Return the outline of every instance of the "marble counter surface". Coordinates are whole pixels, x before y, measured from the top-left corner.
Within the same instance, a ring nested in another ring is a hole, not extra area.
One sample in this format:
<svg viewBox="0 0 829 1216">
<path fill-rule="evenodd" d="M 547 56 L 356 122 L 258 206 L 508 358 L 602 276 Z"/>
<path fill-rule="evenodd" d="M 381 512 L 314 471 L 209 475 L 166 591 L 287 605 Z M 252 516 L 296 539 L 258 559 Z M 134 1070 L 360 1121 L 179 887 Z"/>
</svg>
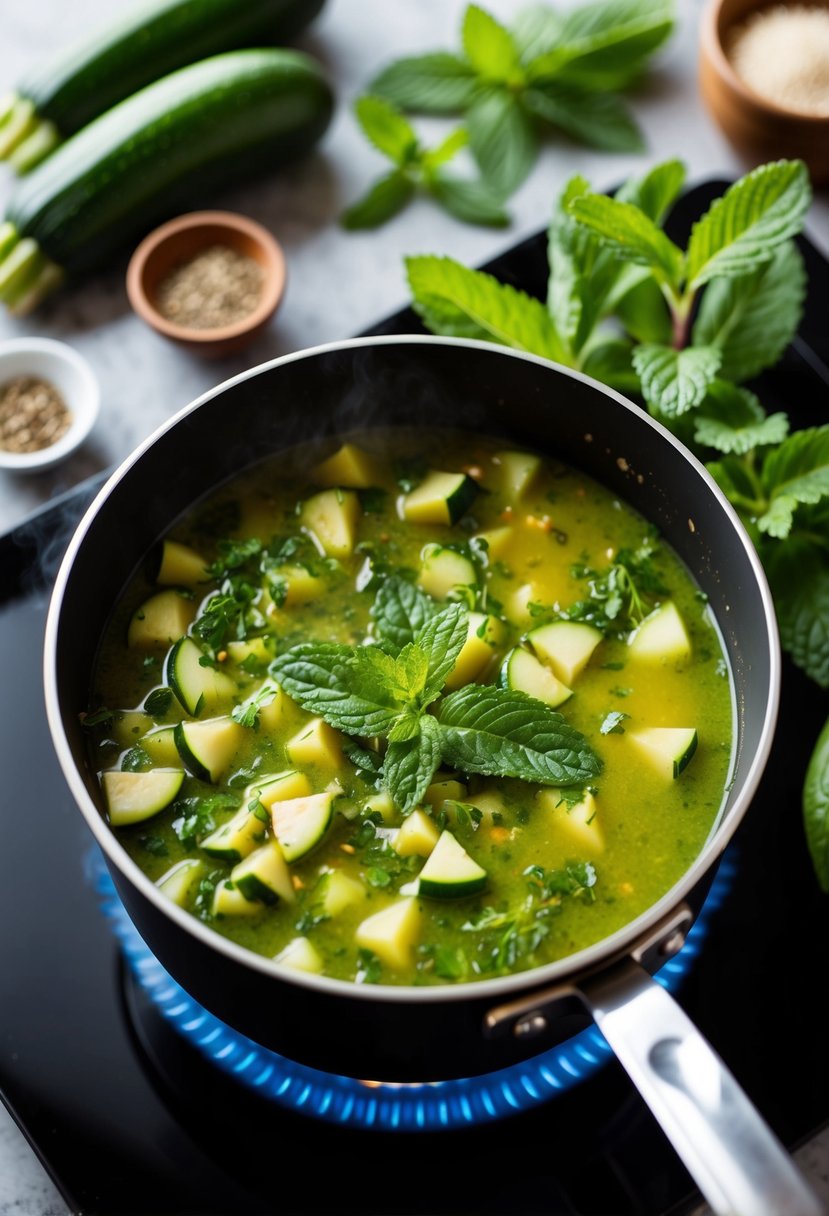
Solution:
<svg viewBox="0 0 829 1216">
<path fill-rule="evenodd" d="M 684 158 L 690 184 L 712 177 L 735 177 L 745 169 L 703 109 L 696 87 L 696 49 L 701 0 L 679 0 L 679 27 L 648 79 L 632 100 L 647 139 L 647 153 L 609 156 L 562 144 L 547 144 L 532 175 L 512 201 L 513 225 L 502 231 L 462 225 L 423 199 L 375 233 L 348 234 L 338 226 L 337 216 L 382 169 L 382 162 L 358 132 L 350 104 L 381 65 L 400 54 L 455 45 L 464 0 L 330 0 L 301 45 L 325 62 L 339 98 L 336 115 L 324 140 L 307 159 L 266 182 L 224 194 L 216 204 L 246 213 L 265 223 L 283 244 L 288 263 L 288 287 L 282 307 L 265 333 L 244 354 L 219 362 L 204 362 L 165 342 L 131 313 L 124 289 L 125 258 L 84 285 L 57 295 L 35 315 L 17 321 L 0 315 L 0 341 L 19 335 L 47 335 L 70 343 L 88 359 L 101 384 L 103 409 L 85 448 L 53 472 L 25 477 L 0 472 L 0 532 L 14 526 L 36 507 L 91 474 L 114 466 L 151 432 L 198 394 L 245 368 L 286 353 L 357 333 L 407 301 L 401 258 L 408 253 L 449 253 L 470 264 L 480 264 L 545 225 L 553 196 L 570 174 L 581 172 L 600 190 L 671 155 Z M 32 0 L 4 11 L 0 69 L 0 95 L 34 58 L 60 45 L 113 10 L 108 0 Z M 6 1216 L 63 1216 L 67 1209 L 7 1114 L 0 1107 L 0 1211 Z M 806 227 L 813 241 L 829 255 L 829 198 L 825 193 L 814 202 Z M 825 1137 L 804 1150 L 804 1163 L 829 1193 L 826 1177 L 829 1146 Z M 507 20 L 523 5 L 512 0 L 487 0 L 486 7 Z M 0 213 L 12 179 L 0 165 Z"/>
</svg>

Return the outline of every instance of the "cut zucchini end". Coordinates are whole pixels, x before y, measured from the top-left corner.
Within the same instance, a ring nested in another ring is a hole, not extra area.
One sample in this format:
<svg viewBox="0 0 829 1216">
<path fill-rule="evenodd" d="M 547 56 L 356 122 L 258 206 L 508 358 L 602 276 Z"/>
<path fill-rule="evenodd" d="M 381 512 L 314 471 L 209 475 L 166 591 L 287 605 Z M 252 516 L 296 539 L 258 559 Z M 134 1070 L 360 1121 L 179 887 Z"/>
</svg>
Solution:
<svg viewBox="0 0 829 1216">
<path fill-rule="evenodd" d="M 238 691 L 237 685 L 229 676 L 213 667 L 202 665 L 203 652 L 189 636 L 183 636 L 174 644 L 167 658 L 165 672 L 167 683 L 186 712 L 192 716 L 198 716 L 203 709 L 215 709 L 220 703 L 232 700 Z M 179 600 L 184 604 L 190 601 Z"/>
<path fill-rule="evenodd" d="M 244 735 L 244 728 L 229 718 L 219 718 L 200 722 L 181 722 L 174 727 L 174 737 L 181 759 L 185 766 L 195 777 L 216 784 L 228 768 Z"/>
<path fill-rule="evenodd" d="M 487 879 L 487 872 L 466 851 L 449 830 L 444 830 L 420 873 L 418 883 L 418 894 L 432 898 L 461 898 L 476 894 L 484 889 Z"/>
<path fill-rule="evenodd" d="M 206 870 L 204 863 L 197 859 L 189 858 L 175 864 L 158 879 L 155 885 L 164 895 L 179 906 L 183 907 L 187 905 L 196 886 L 203 876 Z"/>
<path fill-rule="evenodd" d="M 449 524 L 457 522 L 471 504 L 478 492 L 477 483 L 466 474 L 431 470 L 421 484 L 401 499 L 400 508 L 401 517 L 411 522 L 429 524 Z"/>
<path fill-rule="evenodd" d="M 635 731 L 628 731 L 626 737 L 651 763 L 653 768 L 668 781 L 678 778 L 687 767 L 698 749 L 698 734 L 696 728 L 669 728 L 653 727 Z"/>
<path fill-rule="evenodd" d="M 61 142 L 61 137 L 57 128 L 51 121 L 38 118 L 29 133 L 18 142 L 8 157 L 9 163 L 16 173 L 22 175 L 27 173 L 48 156 Z"/>
<path fill-rule="evenodd" d="M 143 821 L 160 812 L 176 798 L 185 776 L 181 769 L 175 770 L 157 769 L 142 773 L 118 771 L 103 772 L 101 779 L 110 823 L 116 827 L 125 826 Z"/>
<path fill-rule="evenodd" d="M 273 802 L 271 809 L 271 815 L 274 834 L 279 843 L 286 861 L 293 862 L 305 856 L 321 843 L 333 820 L 333 808 L 336 795 L 331 791 L 319 794 Z"/>
<path fill-rule="evenodd" d="M 266 844 L 262 845 L 232 869 L 230 879 L 247 900 L 256 900 L 266 903 L 275 903 L 280 899 L 290 903 L 294 902 L 295 895 L 290 873 L 280 845 L 276 840 L 269 840 Z"/>
<path fill-rule="evenodd" d="M 585 669 L 597 647 L 603 639 L 603 634 L 593 626 L 582 622 L 561 620 L 531 630 L 526 638 L 539 659 L 550 668 L 557 679 L 567 686 L 572 685 Z"/>
<path fill-rule="evenodd" d="M 565 703 L 573 694 L 573 690 L 565 684 L 538 658 L 534 654 L 517 647 L 507 654 L 498 676 L 498 683 L 501 687 L 522 692 L 553 708 Z"/>
<path fill-rule="evenodd" d="M 15 95 L 10 102 L 5 103 L 4 115 L 0 129 L 0 160 L 6 160 L 27 137 L 34 132 L 39 122 L 33 102 L 27 98 Z"/>
</svg>

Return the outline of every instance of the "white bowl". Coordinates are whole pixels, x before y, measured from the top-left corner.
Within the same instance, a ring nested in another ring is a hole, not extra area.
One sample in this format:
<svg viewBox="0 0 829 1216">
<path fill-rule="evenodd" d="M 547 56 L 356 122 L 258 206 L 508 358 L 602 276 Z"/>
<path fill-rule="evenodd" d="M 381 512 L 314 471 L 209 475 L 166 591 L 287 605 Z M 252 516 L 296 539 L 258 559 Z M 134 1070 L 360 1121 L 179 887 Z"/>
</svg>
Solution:
<svg viewBox="0 0 829 1216">
<path fill-rule="evenodd" d="M 100 392 L 97 380 L 86 360 L 67 344 L 47 338 L 19 338 L 0 343 L 0 386 L 17 376 L 30 375 L 51 382 L 62 396 L 72 416 L 71 423 L 63 436 L 49 446 L 34 452 L 22 453 L 10 452 L 0 448 L 0 468 L 20 472 L 37 472 L 53 466 L 70 455 L 87 437 L 98 415 L 100 400 Z"/>
</svg>

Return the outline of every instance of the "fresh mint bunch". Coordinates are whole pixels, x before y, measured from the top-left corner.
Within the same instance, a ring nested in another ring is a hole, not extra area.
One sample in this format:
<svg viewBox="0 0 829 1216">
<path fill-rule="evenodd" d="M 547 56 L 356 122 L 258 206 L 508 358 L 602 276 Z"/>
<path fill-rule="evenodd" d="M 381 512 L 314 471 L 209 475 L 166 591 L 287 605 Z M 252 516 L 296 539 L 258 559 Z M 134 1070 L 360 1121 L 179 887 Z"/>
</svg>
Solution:
<svg viewBox="0 0 829 1216">
<path fill-rule="evenodd" d="M 355 103 L 355 112 L 363 132 L 376 149 L 392 163 L 393 168 L 375 182 L 364 197 L 349 207 L 340 218 L 343 226 L 349 229 L 364 229 L 377 227 L 401 211 L 419 191 L 428 194 L 452 214 L 466 222 L 491 226 L 504 226 L 510 221 L 494 191 L 483 182 L 460 177 L 448 172 L 445 167 L 468 142 L 467 132 L 462 128 L 454 130 L 434 149 L 425 149 L 411 124 L 391 102 L 375 96 L 364 96 Z"/>
<path fill-rule="evenodd" d="M 462 20 L 461 49 L 456 53 L 441 51 L 403 58 L 389 65 L 371 82 L 370 91 L 406 111 L 433 114 L 463 114 L 471 151 L 485 180 L 501 199 L 509 197 L 523 182 L 536 161 L 541 137 L 556 130 L 581 143 L 605 150 L 623 152 L 641 150 L 642 139 L 633 116 L 617 94 L 641 78 L 650 57 L 667 40 L 675 24 L 671 0 L 601 0 L 564 10 L 539 5 L 520 13 L 511 30 L 478 5 L 469 5 Z"/>
<path fill-rule="evenodd" d="M 380 772 L 383 784 L 404 814 L 420 803 L 441 762 L 465 772 L 517 778 L 542 784 L 568 786 L 584 783 L 599 773 L 600 763 L 582 735 L 566 723 L 561 715 L 526 694 L 472 684 L 444 696 L 442 689 L 468 636 L 468 609 L 458 602 L 438 609 L 426 595 L 397 577 L 390 577 L 381 584 L 372 612 L 375 644 L 353 646 L 327 643 L 303 643 L 288 650 L 270 665 L 271 674 L 298 705 L 355 739 L 378 737 L 386 742 Z M 360 767 L 370 768 L 363 749 L 357 747 L 355 755 Z"/>
</svg>

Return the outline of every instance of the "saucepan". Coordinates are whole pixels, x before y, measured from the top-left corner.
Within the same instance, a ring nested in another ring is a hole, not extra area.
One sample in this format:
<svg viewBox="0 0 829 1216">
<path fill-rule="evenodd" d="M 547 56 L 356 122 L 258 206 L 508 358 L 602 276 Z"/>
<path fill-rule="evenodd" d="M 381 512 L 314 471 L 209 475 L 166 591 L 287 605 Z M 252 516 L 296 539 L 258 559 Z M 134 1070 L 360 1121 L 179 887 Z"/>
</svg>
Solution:
<svg viewBox="0 0 829 1216">
<path fill-rule="evenodd" d="M 54 589 L 45 641 L 45 694 L 52 738 L 72 794 L 101 848 L 124 905 L 146 943 L 177 981 L 215 1015 L 261 1044 L 312 1067 L 371 1080 L 432 1081 L 487 1072 L 535 1056 L 593 1017 L 717 1213 L 817 1216 L 821 1210 L 789 1157 L 710 1046 L 651 974 L 680 949 L 704 898 L 722 852 L 748 810 L 767 760 L 777 713 L 780 677 L 779 643 L 770 593 L 752 544 L 732 509 L 702 465 L 672 435 L 631 402 L 593 380 L 544 360 L 475 341 L 408 336 L 357 339 L 301 352 L 261 365 L 220 385 L 183 410 L 141 446 L 110 478 L 80 524 L 69 546 Z M 531 445 L 585 471 L 623 498 L 654 524 L 697 579 L 718 622 L 733 672 L 737 708 L 735 767 L 721 817 L 700 855 L 664 898 L 627 926 L 574 956 L 518 974 L 453 986 L 403 987 L 358 985 L 283 969 L 225 939 L 164 897 L 128 856 L 104 819 L 98 781 L 88 759 L 78 715 L 87 704 L 97 647 L 112 607 L 138 565 L 180 514 L 210 490 L 260 459 L 305 439 L 379 426 L 451 426 Z"/>
</svg>

